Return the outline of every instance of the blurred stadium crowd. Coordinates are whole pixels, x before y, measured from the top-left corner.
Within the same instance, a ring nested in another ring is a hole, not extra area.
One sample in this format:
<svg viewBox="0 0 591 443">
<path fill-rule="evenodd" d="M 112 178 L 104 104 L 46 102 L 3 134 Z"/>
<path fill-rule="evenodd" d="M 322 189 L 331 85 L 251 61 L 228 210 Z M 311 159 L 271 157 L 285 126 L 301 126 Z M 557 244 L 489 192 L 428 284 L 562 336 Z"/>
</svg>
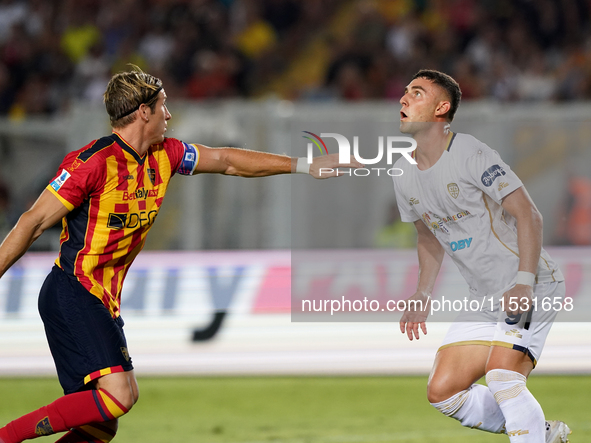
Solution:
<svg viewBox="0 0 591 443">
<path fill-rule="evenodd" d="M 411 74 L 424 67 L 440 69 L 453 75 L 460 83 L 466 99 L 492 98 L 503 101 L 524 100 L 575 100 L 591 98 L 591 57 L 590 0 L 365 0 L 353 2 L 341 0 L 0 0 L 0 113 L 15 118 L 33 114 L 49 114 L 65 109 L 72 98 L 100 101 L 107 79 L 131 62 L 164 79 L 169 97 L 195 99 L 260 96 L 273 92 L 290 99 L 329 100 L 397 99 Z M 328 49 L 328 57 L 310 62 L 321 64 L 323 74 L 311 84 L 292 84 L 278 91 L 270 86 L 289 69 L 313 39 L 320 39 Z M 331 33 L 330 25 L 348 7 L 353 18 L 340 33 Z"/>
</svg>

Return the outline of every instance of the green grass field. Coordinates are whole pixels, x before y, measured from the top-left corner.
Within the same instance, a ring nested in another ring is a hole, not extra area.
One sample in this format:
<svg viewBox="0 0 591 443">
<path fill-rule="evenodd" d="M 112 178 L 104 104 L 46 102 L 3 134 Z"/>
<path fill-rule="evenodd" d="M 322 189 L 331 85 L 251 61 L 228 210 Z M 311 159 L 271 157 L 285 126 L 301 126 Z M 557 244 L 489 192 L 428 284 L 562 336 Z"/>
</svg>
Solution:
<svg viewBox="0 0 591 443">
<path fill-rule="evenodd" d="M 462 428 L 457 422 L 442 415 L 429 405 L 425 397 L 426 377 L 335 377 L 171 378 L 139 378 L 141 399 L 129 414 L 121 419 L 117 441 L 129 443 L 206 442 L 340 443 L 359 442 L 483 443 L 508 441 L 507 437 Z M 566 421 L 574 431 L 570 441 L 574 443 L 591 441 L 591 376 L 531 376 L 528 386 L 541 403 L 548 418 L 556 418 Z M 56 379 L 19 378 L 0 378 L 0 424 L 50 402 L 62 393 Z M 45 437 L 36 441 L 55 441 L 56 437 Z"/>
</svg>

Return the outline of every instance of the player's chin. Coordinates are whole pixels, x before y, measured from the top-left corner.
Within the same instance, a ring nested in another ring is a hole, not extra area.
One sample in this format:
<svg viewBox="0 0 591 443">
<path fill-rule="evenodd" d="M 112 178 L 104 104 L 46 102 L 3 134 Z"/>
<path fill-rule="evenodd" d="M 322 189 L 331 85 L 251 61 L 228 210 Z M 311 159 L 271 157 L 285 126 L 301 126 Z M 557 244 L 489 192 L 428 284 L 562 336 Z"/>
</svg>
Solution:
<svg viewBox="0 0 591 443">
<path fill-rule="evenodd" d="M 399 129 L 401 133 L 406 134 L 411 133 L 411 126 L 410 122 L 406 122 L 402 121 L 400 123 Z"/>
</svg>

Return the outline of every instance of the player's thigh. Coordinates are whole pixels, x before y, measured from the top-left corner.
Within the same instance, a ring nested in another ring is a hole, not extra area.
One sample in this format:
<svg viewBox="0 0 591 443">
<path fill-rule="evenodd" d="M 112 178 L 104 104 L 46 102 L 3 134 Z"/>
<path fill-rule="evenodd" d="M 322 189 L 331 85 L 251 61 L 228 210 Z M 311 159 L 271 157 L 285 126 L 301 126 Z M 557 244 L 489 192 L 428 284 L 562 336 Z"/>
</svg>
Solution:
<svg viewBox="0 0 591 443">
<path fill-rule="evenodd" d="M 499 346 L 492 346 L 490 352 L 489 358 L 486 364 L 486 372 L 496 369 L 501 369 L 508 370 L 520 373 L 526 377 L 528 377 L 534 367 L 532 360 L 527 353 L 510 348 Z"/>
<path fill-rule="evenodd" d="M 485 369 L 490 350 L 490 346 L 482 344 L 468 345 L 448 346 L 439 350 L 436 356 L 432 371 L 429 378 L 428 389 L 428 398 L 431 403 L 437 403 L 445 400 L 462 391 L 467 389 L 476 381 L 485 375 Z"/>
<path fill-rule="evenodd" d="M 136 403 L 139 397 L 139 389 L 134 371 L 132 369 L 131 371 L 119 372 L 106 375 L 95 380 L 95 388 L 105 390 L 114 397 L 128 410 Z"/>
<path fill-rule="evenodd" d="M 523 324 L 504 321 L 498 321 L 492 341 L 491 353 L 485 370 L 502 369 L 511 370 L 522 374 L 527 377 L 533 369 L 541 355 L 547 337 L 557 313 L 552 306 L 545 310 L 541 300 L 562 300 L 565 292 L 564 282 L 548 282 L 534 285 L 534 295 L 538 300 L 537 308 L 526 314 L 530 319 Z"/>
</svg>

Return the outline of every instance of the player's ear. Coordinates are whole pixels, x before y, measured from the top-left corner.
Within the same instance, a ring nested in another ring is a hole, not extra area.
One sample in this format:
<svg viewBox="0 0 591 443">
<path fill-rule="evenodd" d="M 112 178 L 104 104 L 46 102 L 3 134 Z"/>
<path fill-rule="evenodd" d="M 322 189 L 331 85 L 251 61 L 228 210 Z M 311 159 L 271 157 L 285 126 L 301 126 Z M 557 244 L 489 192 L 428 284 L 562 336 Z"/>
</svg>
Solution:
<svg viewBox="0 0 591 443">
<path fill-rule="evenodd" d="M 444 116 L 450 111 L 451 105 L 449 101 L 440 101 L 436 108 L 435 113 L 436 117 L 442 117 Z"/>
<path fill-rule="evenodd" d="M 151 114 L 151 110 L 150 107 L 145 104 L 141 104 L 139 110 L 139 114 L 141 119 L 147 122 L 149 119 L 149 115 Z"/>
</svg>

